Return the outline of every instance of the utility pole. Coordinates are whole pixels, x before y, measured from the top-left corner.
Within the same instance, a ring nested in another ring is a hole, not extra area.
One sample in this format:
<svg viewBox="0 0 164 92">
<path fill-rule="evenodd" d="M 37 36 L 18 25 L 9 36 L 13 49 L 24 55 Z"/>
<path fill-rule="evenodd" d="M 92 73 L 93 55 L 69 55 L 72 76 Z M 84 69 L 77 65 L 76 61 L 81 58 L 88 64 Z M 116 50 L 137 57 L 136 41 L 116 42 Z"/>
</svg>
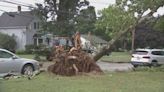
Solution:
<svg viewBox="0 0 164 92">
<path fill-rule="evenodd" d="M 135 29 L 133 29 L 132 32 L 132 42 L 131 47 L 132 53 L 134 51 L 134 47 L 135 39 Z"/>
</svg>

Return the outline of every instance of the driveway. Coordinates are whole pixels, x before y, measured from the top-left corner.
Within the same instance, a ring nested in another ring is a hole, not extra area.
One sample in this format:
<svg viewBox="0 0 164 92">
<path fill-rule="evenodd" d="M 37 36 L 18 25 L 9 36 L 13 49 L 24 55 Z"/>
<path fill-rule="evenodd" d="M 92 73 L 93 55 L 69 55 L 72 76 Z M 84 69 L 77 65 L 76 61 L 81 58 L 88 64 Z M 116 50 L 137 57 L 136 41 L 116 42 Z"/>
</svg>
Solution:
<svg viewBox="0 0 164 92">
<path fill-rule="evenodd" d="M 113 72 L 118 71 L 119 72 L 128 71 L 132 71 L 133 69 L 133 65 L 132 65 L 129 63 L 111 63 L 99 61 L 97 63 L 103 71 L 108 71 Z M 42 70 L 46 70 L 48 66 L 53 64 L 53 62 L 44 62 L 43 65 Z"/>
<path fill-rule="evenodd" d="M 132 71 L 134 67 L 132 67 L 134 66 L 129 63 L 111 63 L 98 61 L 97 63 L 103 71 L 108 71 L 113 72 L 117 71 L 121 72 L 126 71 Z"/>
</svg>

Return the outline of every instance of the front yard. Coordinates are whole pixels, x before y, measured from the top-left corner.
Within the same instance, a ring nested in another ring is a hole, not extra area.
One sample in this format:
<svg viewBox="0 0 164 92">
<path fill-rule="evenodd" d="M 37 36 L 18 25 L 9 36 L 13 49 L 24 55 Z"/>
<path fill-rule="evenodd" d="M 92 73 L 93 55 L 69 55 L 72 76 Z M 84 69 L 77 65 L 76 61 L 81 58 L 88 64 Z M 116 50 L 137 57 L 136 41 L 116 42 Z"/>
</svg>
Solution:
<svg viewBox="0 0 164 92">
<path fill-rule="evenodd" d="M 164 90 L 164 72 L 156 71 L 146 71 L 142 69 L 143 71 L 123 72 L 112 73 L 108 72 L 103 75 L 78 76 L 70 77 L 64 77 L 53 75 L 46 73 L 41 73 L 40 75 L 36 76 L 31 80 L 29 80 L 26 78 L 11 79 L 7 80 L 0 80 L 0 92 L 163 92 Z M 111 54 L 113 55 L 103 57 L 102 60 L 110 62 L 117 62 L 121 60 L 120 62 L 129 62 L 130 58 L 130 54 L 123 52 L 115 52 Z M 32 58 L 35 56 L 33 55 L 19 55 L 21 57 L 28 58 Z"/>
<path fill-rule="evenodd" d="M 102 61 L 109 62 L 130 62 L 131 56 L 132 55 L 128 52 L 112 52 L 111 55 L 107 56 L 103 56 L 101 59 Z"/>
<path fill-rule="evenodd" d="M 63 77 L 52 75 L 45 73 L 43 73 L 35 77 L 31 80 L 29 80 L 26 78 L 22 78 L 6 80 L 0 80 L 0 92 L 163 92 L 164 90 L 164 72 L 129 72 L 127 73 L 107 73 L 103 75 L 89 76 L 85 76 L 67 77 Z"/>
</svg>

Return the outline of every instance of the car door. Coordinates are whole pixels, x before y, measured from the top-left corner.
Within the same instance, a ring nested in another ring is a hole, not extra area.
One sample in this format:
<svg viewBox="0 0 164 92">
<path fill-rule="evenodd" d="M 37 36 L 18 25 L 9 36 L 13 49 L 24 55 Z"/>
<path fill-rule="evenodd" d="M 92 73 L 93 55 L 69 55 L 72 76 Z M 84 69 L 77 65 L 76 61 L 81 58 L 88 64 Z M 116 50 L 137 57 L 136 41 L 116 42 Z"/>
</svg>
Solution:
<svg viewBox="0 0 164 92">
<path fill-rule="evenodd" d="M 158 64 L 164 64 L 164 52 L 159 50 L 160 51 L 153 51 L 152 53 L 154 60 L 157 60 L 158 62 Z"/>
<path fill-rule="evenodd" d="M 14 63 L 12 58 L 13 56 L 13 55 L 5 51 L 0 51 L 0 73 L 5 73 L 12 72 L 14 64 L 12 63 Z"/>
<path fill-rule="evenodd" d="M 164 64 L 164 51 L 161 51 L 161 55 L 162 53 L 160 64 Z"/>
</svg>

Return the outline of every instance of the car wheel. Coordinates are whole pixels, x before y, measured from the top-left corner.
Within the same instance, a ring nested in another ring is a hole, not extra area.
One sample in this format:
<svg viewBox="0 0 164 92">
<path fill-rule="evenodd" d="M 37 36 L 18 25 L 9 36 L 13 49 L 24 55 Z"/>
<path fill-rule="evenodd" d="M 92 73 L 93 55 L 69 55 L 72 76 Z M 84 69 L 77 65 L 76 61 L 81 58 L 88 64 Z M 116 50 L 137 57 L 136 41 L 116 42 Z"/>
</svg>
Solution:
<svg viewBox="0 0 164 92">
<path fill-rule="evenodd" d="M 158 62 L 156 61 L 152 61 L 151 65 L 155 67 L 159 66 L 158 65 Z"/>
<path fill-rule="evenodd" d="M 28 64 L 24 65 L 24 67 L 22 69 L 22 74 L 25 75 L 31 75 L 29 74 L 33 73 L 34 69 L 33 65 L 29 64 Z"/>
</svg>

